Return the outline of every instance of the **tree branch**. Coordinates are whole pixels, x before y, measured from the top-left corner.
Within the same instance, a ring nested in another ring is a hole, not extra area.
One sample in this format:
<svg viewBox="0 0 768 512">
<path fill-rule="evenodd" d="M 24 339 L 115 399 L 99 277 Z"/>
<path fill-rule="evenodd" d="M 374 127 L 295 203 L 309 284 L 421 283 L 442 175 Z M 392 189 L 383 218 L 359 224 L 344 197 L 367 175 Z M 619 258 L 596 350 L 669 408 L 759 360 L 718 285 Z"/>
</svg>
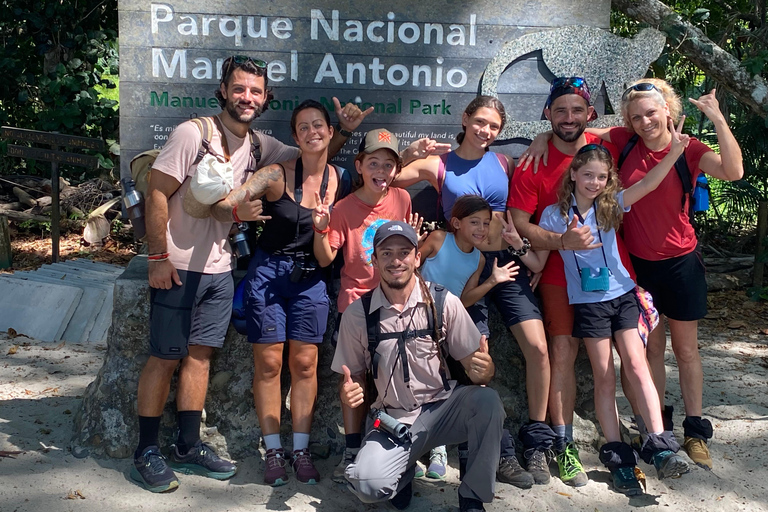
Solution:
<svg viewBox="0 0 768 512">
<path fill-rule="evenodd" d="M 760 75 L 751 75 L 734 56 L 724 50 L 707 37 L 703 32 L 684 19 L 663 3 L 657 0 L 612 0 L 612 6 L 631 18 L 650 25 L 665 33 L 669 44 L 721 85 L 728 91 L 762 118 L 768 118 L 768 85 Z"/>
</svg>

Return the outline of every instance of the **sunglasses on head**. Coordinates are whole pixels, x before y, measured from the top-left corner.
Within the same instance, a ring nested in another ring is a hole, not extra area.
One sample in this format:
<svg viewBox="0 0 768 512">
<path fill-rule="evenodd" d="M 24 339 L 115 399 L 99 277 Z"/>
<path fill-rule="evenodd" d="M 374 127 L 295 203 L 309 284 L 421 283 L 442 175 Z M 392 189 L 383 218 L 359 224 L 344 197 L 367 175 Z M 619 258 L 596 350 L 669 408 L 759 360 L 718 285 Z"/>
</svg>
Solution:
<svg viewBox="0 0 768 512">
<path fill-rule="evenodd" d="M 222 83 L 228 77 L 233 67 L 233 65 L 239 67 L 249 62 L 262 73 L 266 70 L 267 64 L 265 61 L 241 55 L 235 55 L 226 59 L 223 65 L 223 70 L 221 77 Z"/>
<path fill-rule="evenodd" d="M 581 77 L 558 77 L 553 80 L 551 84 L 550 92 L 551 92 L 558 88 L 567 87 L 582 88 L 585 84 L 585 79 Z"/>
<path fill-rule="evenodd" d="M 610 151 L 604 146 L 600 144 L 591 143 L 583 146 L 577 151 L 577 156 L 588 152 L 597 150 L 598 151 L 602 151 L 608 155 L 612 157 Z"/>
<path fill-rule="evenodd" d="M 622 100 L 626 100 L 627 96 L 633 91 L 642 92 L 648 92 L 654 90 L 662 94 L 662 93 L 654 84 L 646 82 L 642 82 L 633 85 L 626 89 L 622 96 Z"/>
</svg>

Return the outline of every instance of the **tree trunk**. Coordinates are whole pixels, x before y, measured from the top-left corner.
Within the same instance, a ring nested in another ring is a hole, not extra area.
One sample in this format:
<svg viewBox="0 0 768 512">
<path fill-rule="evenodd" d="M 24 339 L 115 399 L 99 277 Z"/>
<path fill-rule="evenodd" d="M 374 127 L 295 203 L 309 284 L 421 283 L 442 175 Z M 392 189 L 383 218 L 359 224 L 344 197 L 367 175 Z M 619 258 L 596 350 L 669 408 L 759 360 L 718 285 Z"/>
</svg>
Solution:
<svg viewBox="0 0 768 512">
<path fill-rule="evenodd" d="M 758 75 L 751 75 L 736 58 L 713 42 L 700 30 L 685 20 L 666 5 L 657 0 L 612 0 L 612 6 L 632 19 L 649 24 L 667 35 L 668 43 L 731 93 L 742 103 L 746 105 L 762 118 L 768 117 L 768 85 L 764 79 Z"/>
</svg>

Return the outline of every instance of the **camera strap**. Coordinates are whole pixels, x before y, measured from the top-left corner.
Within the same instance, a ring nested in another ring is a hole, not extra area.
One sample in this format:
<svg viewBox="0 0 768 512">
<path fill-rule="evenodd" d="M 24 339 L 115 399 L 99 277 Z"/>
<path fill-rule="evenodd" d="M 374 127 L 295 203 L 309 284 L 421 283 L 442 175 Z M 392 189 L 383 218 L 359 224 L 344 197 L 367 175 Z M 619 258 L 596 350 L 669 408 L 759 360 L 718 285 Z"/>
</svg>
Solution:
<svg viewBox="0 0 768 512">
<path fill-rule="evenodd" d="M 602 243 L 601 231 L 598 226 L 597 232 L 599 240 L 601 244 L 600 250 L 601 249 L 606 269 L 609 268 L 603 244 Z M 576 206 L 577 205 L 572 205 L 572 211 L 578 218 L 582 225 L 586 225 L 585 220 L 581 215 Z M 581 268 L 578 263 L 576 255 L 576 251 L 571 251 L 573 255 L 577 268 L 579 275 L 581 274 Z M 595 217 L 595 223 L 597 224 L 596 214 L 597 215 L 595 203 L 593 202 L 592 206 L 594 211 Z"/>
</svg>

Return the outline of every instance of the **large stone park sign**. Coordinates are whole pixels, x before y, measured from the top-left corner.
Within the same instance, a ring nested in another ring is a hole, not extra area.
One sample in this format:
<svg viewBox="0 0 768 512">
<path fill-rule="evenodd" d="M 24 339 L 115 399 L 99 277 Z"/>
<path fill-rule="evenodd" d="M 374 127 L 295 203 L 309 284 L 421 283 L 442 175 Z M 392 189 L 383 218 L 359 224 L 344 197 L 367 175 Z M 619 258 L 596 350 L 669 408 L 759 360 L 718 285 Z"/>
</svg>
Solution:
<svg viewBox="0 0 768 512">
<path fill-rule="evenodd" d="M 286 142 L 292 141 L 288 121 L 294 107 L 306 98 L 318 99 L 332 112 L 332 98 L 359 103 L 362 108 L 375 107 L 360 131 L 383 126 L 398 134 L 403 144 L 424 136 L 450 142 L 459 130 L 463 108 L 480 92 L 500 96 L 512 122 L 500 138 L 497 149 L 516 156 L 522 149 L 517 145 L 538 129 L 551 78 L 564 75 L 585 76 L 596 91 L 605 83 L 607 95 L 598 97 L 597 108 L 602 114 L 606 100 L 615 107 L 625 83 L 642 76 L 659 53 L 664 39 L 649 32 L 631 42 L 608 34 L 610 4 L 608 0 L 545 0 L 538 2 L 515 0 L 432 1 L 348 2 L 321 0 L 311 2 L 186 1 L 120 0 L 121 107 L 120 134 L 123 174 L 135 153 L 162 146 L 175 125 L 191 117 L 214 114 L 220 110 L 214 96 L 223 59 L 236 53 L 268 61 L 268 78 L 276 94 L 267 111 L 253 126 Z M 356 132 L 336 160 L 342 165 L 350 165 L 361 136 Z"/>
<path fill-rule="evenodd" d="M 122 173 L 126 174 L 131 157 L 147 149 L 161 147 L 174 126 L 191 117 L 219 113 L 214 95 L 222 60 L 233 54 L 253 56 L 269 62 L 268 73 L 276 98 L 254 127 L 290 143 L 289 119 L 295 104 L 312 97 L 332 109 L 332 97 L 375 107 L 360 131 L 383 126 L 397 133 L 404 144 L 423 136 L 451 141 L 460 128 L 462 108 L 480 92 L 498 95 L 507 107 L 509 122 L 494 149 L 515 155 L 530 135 L 546 127 L 541 115 L 552 76 L 585 76 L 594 91 L 602 91 L 596 105 L 601 114 L 607 105 L 617 108 L 625 84 L 643 76 L 665 42 L 658 32 L 646 30 L 630 41 L 607 33 L 610 10 L 609 0 L 446 0 L 371 2 L 344 2 L 331 0 L 268 2 L 206 0 L 168 1 L 120 0 L 120 76 Z M 146 259 L 136 257 L 116 285 L 114 313 L 105 363 L 86 393 L 76 419 L 75 447 L 87 447 L 100 454 L 127 458 L 133 451 L 137 434 L 135 400 L 138 378 L 147 356 L 148 318 Z M 250 345 L 232 329 L 226 343 L 213 360 L 206 412 L 209 433 L 217 427 L 216 443 L 238 458 L 253 453 L 261 440 L 251 392 L 253 365 Z M 493 385 L 499 392 L 514 430 L 527 418 L 523 355 L 498 318 L 492 325 L 491 350 L 498 367 Z M 329 342 L 321 345 L 318 376 L 320 382 L 312 440 L 336 450 L 343 446 L 339 432 L 341 421 L 335 375 L 329 370 L 333 350 Z M 580 358 L 578 412 L 588 415 L 591 399 L 589 362 Z M 173 395 L 163 416 L 164 436 L 170 440 L 174 423 Z M 351 162 L 360 139 L 358 132 L 338 157 L 342 164 Z M 581 425 L 577 431 L 597 433 L 593 426 Z M 435 212 L 434 200 L 423 212 Z M 612 122 L 611 116 L 601 116 L 599 122 Z M 289 432 L 288 413 L 282 422 Z"/>
</svg>

